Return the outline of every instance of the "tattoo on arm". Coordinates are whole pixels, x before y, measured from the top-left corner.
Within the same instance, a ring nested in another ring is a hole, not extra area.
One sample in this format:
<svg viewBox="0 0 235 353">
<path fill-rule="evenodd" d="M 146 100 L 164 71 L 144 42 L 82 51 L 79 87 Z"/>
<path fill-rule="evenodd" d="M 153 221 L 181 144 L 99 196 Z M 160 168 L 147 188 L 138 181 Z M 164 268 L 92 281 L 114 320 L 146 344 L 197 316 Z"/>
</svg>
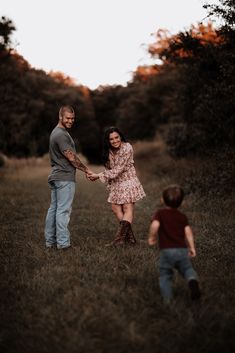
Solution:
<svg viewBox="0 0 235 353">
<path fill-rule="evenodd" d="M 76 153 L 70 150 L 65 150 L 63 153 L 64 155 L 70 162 L 74 167 L 84 172 L 87 172 L 88 168 L 83 164 L 76 154 Z"/>
</svg>

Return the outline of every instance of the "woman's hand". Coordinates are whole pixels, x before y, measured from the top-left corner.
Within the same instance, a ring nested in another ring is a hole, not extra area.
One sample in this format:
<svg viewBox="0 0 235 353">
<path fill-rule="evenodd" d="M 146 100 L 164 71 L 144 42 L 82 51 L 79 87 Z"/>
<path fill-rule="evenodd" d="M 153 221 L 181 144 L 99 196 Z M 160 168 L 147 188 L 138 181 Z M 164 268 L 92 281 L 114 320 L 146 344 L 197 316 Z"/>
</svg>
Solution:
<svg viewBox="0 0 235 353">
<path fill-rule="evenodd" d="M 91 173 L 93 174 L 88 174 L 88 176 L 87 176 L 90 181 L 97 181 L 95 180 L 99 179 L 99 175 L 95 173 Z"/>
</svg>

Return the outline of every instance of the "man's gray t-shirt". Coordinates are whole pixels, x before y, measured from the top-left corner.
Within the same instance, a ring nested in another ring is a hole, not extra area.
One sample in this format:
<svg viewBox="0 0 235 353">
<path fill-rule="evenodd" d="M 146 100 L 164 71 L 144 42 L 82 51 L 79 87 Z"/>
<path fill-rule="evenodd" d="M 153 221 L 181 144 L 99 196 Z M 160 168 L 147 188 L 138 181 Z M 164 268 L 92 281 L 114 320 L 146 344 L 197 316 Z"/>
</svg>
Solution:
<svg viewBox="0 0 235 353">
<path fill-rule="evenodd" d="M 70 150 L 76 153 L 75 145 L 72 138 L 66 129 L 58 127 L 55 127 L 50 136 L 49 152 L 52 170 L 48 178 L 48 181 L 75 181 L 75 175 L 76 169 L 62 153 L 66 150 Z"/>
</svg>

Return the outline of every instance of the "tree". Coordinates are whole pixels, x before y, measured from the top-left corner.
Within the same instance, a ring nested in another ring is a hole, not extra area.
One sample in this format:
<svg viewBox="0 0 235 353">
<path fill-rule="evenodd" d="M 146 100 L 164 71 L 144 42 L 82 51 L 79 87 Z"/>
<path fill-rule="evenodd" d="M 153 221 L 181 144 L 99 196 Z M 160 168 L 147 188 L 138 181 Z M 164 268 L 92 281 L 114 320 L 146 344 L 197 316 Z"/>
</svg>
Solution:
<svg viewBox="0 0 235 353">
<path fill-rule="evenodd" d="M 164 64 L 185 58 L 193 57 L 201 55 L 201 51 L 205 46 L 212 45 L 216 45 L 221 43 L 223 39 L 218 32 L 213 26 L 211 22 L 209 22 L 206 24 L 199 23 L 196 25 L 192 25 L 188 31 L 184 32 L 180 32 L 174 35 L 173 35 L 167 30 L 160 29 L 155 33 L 156 41 L 150 45 L 148 50 L 152 57 L 160 59 Z"/>
<path fill-rule="evenodd" d="M 221 19 L 222 19 L 223 22 L 221 30 L 234 30 L 235 20 L 235 1 L 233 0 L 220 0 L 220 4 L 207 4 L 203 5 L 204 8 L 208 10 L 208 17 L 215 17 Z"/>
<path fill-rule="evenodd" d="M 12 34 L 16 29 L 12 21 L 4 16 L 2 16 L 0 22 L 0 53 L 3 51 L 9 50 L 12 43 L 11 42 L 11 38 Z"/>
<path fill-rule="evenodd" d="M 40 156 L 48 152 L 48 142 L 50 133 L 58 121 L 58 111 L 61 105 L 66 104 L 74 106 L 79 120 L 79 125 L 75 124 L 72 133 L 80 144 L 78 147 L 90 161 L 95 162 L 99 161 L 101 153 L 100 141 L 101 141 L 99 128 L 95 120 L 95 116 L 87 88 L 80 86 L 76 86 L 70 78 L 58 73 L 47 74 L 42 70 L 38 70 L 31 68 L 28 62 L 21 56 L 10 48 L 11 41 L 10 37 L 15 28 L 11 21 L 3 17 L 0 26 L 1 49 L 0 54 L 0 107 L 1 111 L 0 122 L 0 151 L 9 156 L 25 157 L 34 156 Z"/>
</svg>

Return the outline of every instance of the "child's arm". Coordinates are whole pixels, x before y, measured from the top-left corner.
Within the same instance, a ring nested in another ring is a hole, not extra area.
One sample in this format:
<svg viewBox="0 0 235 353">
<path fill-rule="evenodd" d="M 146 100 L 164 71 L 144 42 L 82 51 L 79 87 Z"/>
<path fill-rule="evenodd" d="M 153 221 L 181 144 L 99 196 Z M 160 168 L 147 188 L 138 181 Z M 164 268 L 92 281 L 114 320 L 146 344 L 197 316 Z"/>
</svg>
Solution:
<svg viewBox="0 0 235 353">
<path fill-rule="evenodd" d="M 190 226 L 188 224 L 185 228 L 185 237 L 188 245 L 189 251 L 189 256 L 194 257 L 196 256 L 196 252 L 195 248 L 193 232 Z"/>
<path fill-rule="evenodd" d="M 157 236 L 158 230 L 160 226 L 160 222 L 157 220 L 153 220 L 151 224 L 149 229 L 148 244 L 151 246 L 156 244 L 157 240 Z"/>
</svg>

